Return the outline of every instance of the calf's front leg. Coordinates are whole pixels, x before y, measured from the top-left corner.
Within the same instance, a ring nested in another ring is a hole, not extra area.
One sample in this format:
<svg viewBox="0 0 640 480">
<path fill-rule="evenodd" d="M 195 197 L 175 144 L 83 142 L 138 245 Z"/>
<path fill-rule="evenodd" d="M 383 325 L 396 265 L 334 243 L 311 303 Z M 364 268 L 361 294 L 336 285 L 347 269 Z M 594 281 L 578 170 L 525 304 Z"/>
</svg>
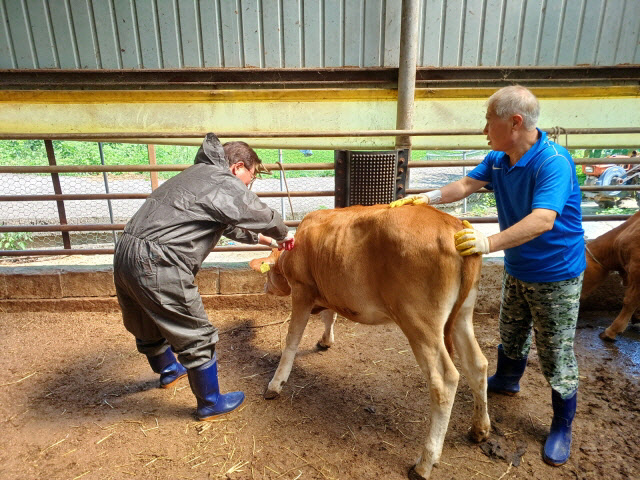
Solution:
<svg viewBox="0 0 640 480">
<path fill-rule="evenodd" d="M 264 394 L 264 399 L 274 399 L 279 395 L 290 374 L 297 349 L 307 324 L 311 312 L 312 302 L 309 301 L 307 295 L 301 294 L 297 294 L 294 289 L 292 292 L 292 308 L 291 319 L 287 335 L 286 342 L 278 367 Z"/>
</svg>

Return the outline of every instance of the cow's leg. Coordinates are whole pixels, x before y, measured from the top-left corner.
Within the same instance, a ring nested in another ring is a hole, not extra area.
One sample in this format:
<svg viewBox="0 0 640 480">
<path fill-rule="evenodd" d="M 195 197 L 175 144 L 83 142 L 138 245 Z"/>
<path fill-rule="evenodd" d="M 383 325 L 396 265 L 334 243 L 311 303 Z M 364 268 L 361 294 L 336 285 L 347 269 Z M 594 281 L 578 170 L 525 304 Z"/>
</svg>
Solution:
<svg viewBox="0 0 640 480">
<path fill-rule="evenodd" d="M 460 364 L 462 371 L 469 383 L 474 399 L 474 410 L 472 418 L 471 438 L 478 443 L 489 437 L 490 427 L 490 421 L 487 409 L 487 371 L 488 363 L 479 346 L 475 337 L 472 321 L 477 289 L 474 289 L 466 299 L 458 314 L 453 332 L 454 347 L 460 358 Z"/>
<path fill-rule="evenodd" d="M 409 478 L 413 480 L 429 478 L 433 466 L 438 463 L 441 454 L 458 383 L 459 375 L 446 349 L 441 331 L 439 335 L 406 332 L 415 356 L 418 363 L 429 382 L 431 405 L 431 422 L 428 436 L 422 450 L 421 455 L 416 464 L 409 472 Z"/>
<path fill-rule="evenodd" d="M 617 335 L 625 330 L 633 314 L 640 306 L 640 286 L 634 283 L 627 288 L 623 302 L 623 307 L 619 314 L 609 327 L 604 330 L 600 335 L 601 339 L 610 341 L 614 341 Z"/>
<path fill-rule="evenodd" d="M 276 398 L 280 393 L 290 374 L 297 349 L 307 324 L 310 315 L 313 302 L 310 297 L 306 292 L 297 291 L 293 288 L 292 293 L 292 308 L 291 319 L 287 335 L 286 342 L 278 367 L 264 394 L 264 398 L 269 399 Z"/>
<path fill-rule="evenodd" d="M 333 345 L 334 341 L 334 324 L 337 317 L 337 313 L 327 309 L 328 310 L 323 310 L 320 314 L 325 326 L 325 329 L 321 339 L 318 341 L 317 346 L 320 349 L 325 350 L 329 348 Z"/>
</svg>

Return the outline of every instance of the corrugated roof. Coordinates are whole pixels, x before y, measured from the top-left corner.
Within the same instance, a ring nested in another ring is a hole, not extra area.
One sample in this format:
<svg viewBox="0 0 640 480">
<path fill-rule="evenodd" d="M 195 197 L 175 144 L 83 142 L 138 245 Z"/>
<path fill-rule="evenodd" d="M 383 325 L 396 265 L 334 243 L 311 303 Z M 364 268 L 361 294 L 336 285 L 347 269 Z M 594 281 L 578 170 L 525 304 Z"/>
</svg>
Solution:
<svg viewBox="0 0 640 480">
<path fill-rule="evenodd" d="M 197 67 L 319 68 L 351 66 L 362 67 L 393 67 L 398 66 L 401 0 L 0 0 L 0 69 L 169 69 Z M 640 0 L 423 0 L 421 4 L 419 66 L 551 66 L 640 64 Z"/>
</svg>

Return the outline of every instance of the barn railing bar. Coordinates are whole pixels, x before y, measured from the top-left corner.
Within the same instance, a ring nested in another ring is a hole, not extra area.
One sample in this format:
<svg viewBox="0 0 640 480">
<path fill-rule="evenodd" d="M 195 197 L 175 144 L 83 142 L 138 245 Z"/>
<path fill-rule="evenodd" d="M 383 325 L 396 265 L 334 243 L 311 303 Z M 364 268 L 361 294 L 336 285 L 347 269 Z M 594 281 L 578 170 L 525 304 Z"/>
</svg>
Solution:
<svg viewBox="0 0 640 480">
<path fill-rule="evenodd" d="M 144 200 L 151 194 L 145 193 L 111 193 L 109 194 L 64 194 L 58 195 L 54 194 L 46 195 L 0 195 L 0 202 L 55 201 L 69 200 L 74 201 L 97 200 Z M 277 191 L 265 192 L 256 192 L 257 196 L 261 198 L 285 198 L 288 196 L 299 198 L 316 197 L 328 197 L 335 196 L 335 191 L 331 190 L 314 191 L 310 190 L 308 191 L 301 191 L 281 192 Z M 640 184 L 636 185 L 583 186 L 579 187 L 581 191 L 640 191 Z M 417 194 L 435 190 L 435 187 L 430 189 L 407 189 L 407 194 Z M 491 193 L 491 191 L 484 188 L 475 193 Z"/>
<path fill-rule="evenodd" d="M 54 167 L 57 165 L 53 143 L 51 140 L 45 140 L 44 143 L 49 165 Z M 65 225 L 67 224 L 66 211 L 64 201 L 57 201 L 56 204 L 60 224 Z M 62 194 L 60 179 L 58 173 L 52 171 L 51 175 L 52 183 L 55 194 L 60 195 Z M 63 244 L 65 249 L 71 249 L 71 240 L 69 234 L 63 231 L 62 234 Z"/>
<path fill-rule="evenodd" d="M 78 200 L 123 200 L 146 199 L 151 193 L 110 193 L 108 194 L 65 194 L 57 195 L 53 194 L 45 195 L 0 195 L 0 202 L 43 201 Z M 292 197 L 312 197 L 335 196 L 335 191 L 321 190 L 318 191 L 311 190 L 307 191 L 292 191 L 288 193 Z M 263 192 L 255 192 L 259 198 L 272 198 L 287 197 L 287 192 L 273 191 L 267 191 Z"/>
<path fill-rule="evenodd" d="M 121 231 L 125 229 L 125 224 L 121 223 L 117 224 L 71 224 L 63 225 L 59 224 L 53 225 L 0 225 L 0 233 L 13 232 L 65 232 L 106 231 L 110 230 Z M 284 224 L 290 227 L 295 227 L 299 225 L 300 221 L 292 221 L 284 221 Z"/>
<path fill-rule="evenodd" d="M 325 131 L 321 132 L 298 131 L 262 132 L 240 131 L 216 132 L 218 138 L 317 138 L 376 137 L 417 136 L 465 136 L 484 135 L 482 130 L 477 129 L 417 130 L 396 130 Z M 209 132 L 118 132 L 80 133 L 0 133 L 0 140 L 86 140 L 97 141 L 135 139 L 169 139 L 202 138 Z M 553 127 L 540 129 L 547 132 L 572 135 L 591 134 L 633 134 L 640 133 L 640 127 L 584 128 L 571 128 Z"/>
<path fill-rule="evenodd" d="M 120 231 L 124 229 L 125 224 L 85 224 L 83 225 L 0 225 L 0 233 L 13 232 L 73 232 L 96 231 L 107 231 L 111 230 Z M 623 221 L 631 217 L 628 215 L 585 215 L 581 218 L 585 221 Z M 466 219 L 473 223 L 498 223 L 498 217 L 458 217 L 462 220 Z M 301 221 L 284 221 L 285 224 L 290 227 L 297 227 Z"/>
<path fill-rule="evenodd" d="M 36 256 L 59 255 L 83 255 L 114 254 L 114 248 L 108 249 L 61 249 L 27 250 L 0 250 L 0 256 Z M 0 226 L 0 232 L 20 232 L 29 231 L 33 232 L 44 231 L 60 231 L 61 226 Z M 243 245 L 245 246 L 223 246 L 215 247 L 211 252 L 240 251 L 268 251 L 269 247 Z M 631 215 L 586 215 L 582 217 L 583 222 L 600 221 L 623 221 L 628 219 Z M 498 223 L 497 217 L 458 217 L 462 220 L 469 220 L 472 224 L 489 223 Z M 91 227 L 100 227 L 93 230 L 120 230 L 124 228 L 124 225 L 88 225 Z M 297 227 L 301 221 L 286 221 L 285 224 L 291 227 Z M 72 227 L 85 227 L 83 226 L 66 225 L 65 228 L 69 231 L 74 231 Z M 47 230 L 36 230 L 44 228 Z M 80 230 L 87 230 L 83 228 Z"/>
<path fill-rule="evenodd" d="M 71 165 L 51 167 L 47 166 L 0 166 L 0 173 L 25 173 L 29 174 L 46 173 L 90 173 L 113 172 L 117 173 L 124 172 L 161 172 L 182 171 L 193 165 L 191 164 L 168 164 L 165 165 Z M 298 171 L 334 170 L 334 162 L 331 163 L 282 164 L 285 170 Z M 262 164 L 269 170 L 274 172 L 279 170 L 279 166 L 275 164 Z"/>
<path fill-rule="evenodd" d="M 0 173 L 20 173 L 33 174 L 56 173 L 84 173 L 121 172 L 139 172 L 182 171 L 192 165 L 186 164 L 169 164 L 165 165 L 88 165 L 44 166 L 0 166 Z M 466 167 L 478 165 L 482 160 L 461 160 L 440 161 L 436 160 L 411 160 L 407 167 L 412 168 L 435 167 Z M 631 158 L 589 158 L 573 159 L 576 165 L 628 164 L 635 165 L 640 164 L 640 156 Z M 307 171 L 332 170 L 336 167 L 334 163 L 310 163 L 306 164 L 282 164 L 284 170 L 297 171 Z M 276 171 L 280 168 L 275 164 L 263 164 L 270 171 Z"/>
</svg>

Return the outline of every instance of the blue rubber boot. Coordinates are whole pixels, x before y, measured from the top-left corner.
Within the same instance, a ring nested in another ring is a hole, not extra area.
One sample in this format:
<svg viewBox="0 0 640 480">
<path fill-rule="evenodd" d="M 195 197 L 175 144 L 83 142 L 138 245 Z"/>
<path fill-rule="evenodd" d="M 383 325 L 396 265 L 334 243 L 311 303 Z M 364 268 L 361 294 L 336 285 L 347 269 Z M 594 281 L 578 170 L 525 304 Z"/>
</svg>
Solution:
<svg viewBox="0 0 640 480">
<path fill-rule="evenodd" d="M 243 392 L 238 391 L 225 394 L 220 393 L 217 374 L 217 357 L 215 353 L 212 360 L 202 366 L 192 369 L 188 369 L 188 377 L 191 388 L 197 400 L 197 406 L 196 417 L 201 421 L 212 419 L 214 417 L 228 413 L 236 409 L 244 402 L 245 396 Z"/>
<path fill-rule="evenodd" d="M 560 466 L 567 462 L 570 456 L 570 451 L 572 436 L 572 422 L 575 416 L 577 401 L 577 390 L 568 399 L 562 399 L 561 395 L 552 389 L 552 403 L 554 415 L 550 429 L 550 433 L 545 444 L 543 458 L 546 463 L 555 466 Z"/>
<path fill-rule="evenodd" d="M 496 373 L 492 376 L 488 378 L 488 391 L 508 395 L 514 395 L 520 391 L 519 382 L 525 370 L 527 363 L 527 357 L 520 360 L 515 360 L 506 356 L 501 343 L 498 347 L 498 357 Z"/>
<path fill-rule="evenodd" d="M 167 348 L 162 354 L 155 356 L 147 356 L 150 366 L 154 372 L 160 374 L 160 388 L 169 388 L 176 382 L 187 374 L 187 370 L 177 361 L 171 348 Z"/>
</svg>

